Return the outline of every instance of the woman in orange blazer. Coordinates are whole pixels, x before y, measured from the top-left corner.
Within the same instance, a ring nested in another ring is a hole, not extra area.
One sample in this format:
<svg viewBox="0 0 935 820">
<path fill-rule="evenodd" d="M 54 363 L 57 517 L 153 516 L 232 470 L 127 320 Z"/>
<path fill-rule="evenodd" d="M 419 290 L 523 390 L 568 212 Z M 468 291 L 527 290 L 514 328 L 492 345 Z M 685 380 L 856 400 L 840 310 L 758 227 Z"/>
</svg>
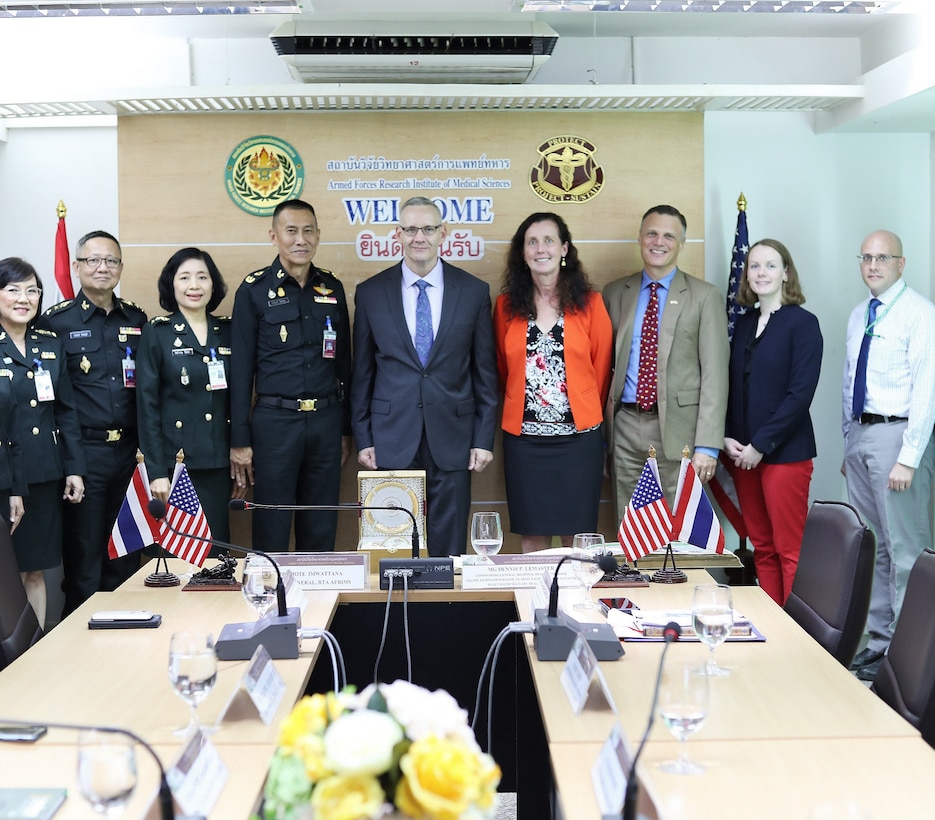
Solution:
<svg viewBox="0 0 935 820">
<path fill-rule="evenodd" d="M 603 472 L 604 449 L 602 429 L 603 408 L 609 389 L 613 334 L 611 322 L 599 294 L 592 289 L 564 220 L 555 213 L 534 213 L 525 219 L 512 238 L 502 287 L 493 312 L 500 386 L 504 396 L 502 423 L 505 479 L 511 531 L 521 534 L 523 552 L 549 547 L 553 535 L 559 535 L 564 545 L 570 545 L 574 533 L 596 530 Z"/>
</svg>

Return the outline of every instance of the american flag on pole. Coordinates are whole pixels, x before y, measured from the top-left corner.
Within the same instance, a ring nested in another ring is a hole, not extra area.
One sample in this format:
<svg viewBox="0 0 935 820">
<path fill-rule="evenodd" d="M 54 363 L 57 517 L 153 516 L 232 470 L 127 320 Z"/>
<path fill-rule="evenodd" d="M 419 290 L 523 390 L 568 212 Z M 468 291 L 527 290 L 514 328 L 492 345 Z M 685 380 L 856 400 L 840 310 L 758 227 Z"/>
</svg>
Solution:
<svg viewBox="0 0 935 820">
<path fill-rule="evenodd" d="M 668 544 L 671 538 L 672 526 L 672 516 L 661 488 L 661 484 L 655 457 L 648 457 L 630 501 L 624 513 L 618 532 L 618 540 L 628 558 L 634 561 Z"/>
<path fill-rule="evenodd" d="M 147 505 L 151 497 L 147 472 L 144 464 L 139 462 L 132 476 L 110 537 L 108 544 L 108 556 L 113 559 L 142 549 L 160 540 L 159 525 L 148 512 Z"/>
<path fill-rule="evenodd" d="M 732 248 L 731 263 L 727 293 L 726 304 L 728 328 L 728 338 L 732 339 L 736 319 L 747 311 L 747 307 L 737 303 L 737 299 L 749 246 L 746 213 L 746 200 L 742 192 L 737 202 L 738 214 L 734 243 Z"/>
<path fill-rule="evenodd" d="M 172 554 L 194 565 L 202 566 L 210 549 L 211 531 L 194 487 L 184 464 L 180 462 L 176 464 L 171 487 L 167 502 L 167 510 L 165 518 L 160 524 L 160 540 L 164 548 Z M 179 531 L 191 535 L 181 535 L 170 530 L 168 525 Z"/>
<path fill-rule="evenodd" d="M 688 543 L 711 552 L 723 553 L 725 545 L 725 538 L 717 517 L 690 460 L 683 457 L 681 466 L 674 507 L 672 533 L 673 540 Z"/>
</svg>

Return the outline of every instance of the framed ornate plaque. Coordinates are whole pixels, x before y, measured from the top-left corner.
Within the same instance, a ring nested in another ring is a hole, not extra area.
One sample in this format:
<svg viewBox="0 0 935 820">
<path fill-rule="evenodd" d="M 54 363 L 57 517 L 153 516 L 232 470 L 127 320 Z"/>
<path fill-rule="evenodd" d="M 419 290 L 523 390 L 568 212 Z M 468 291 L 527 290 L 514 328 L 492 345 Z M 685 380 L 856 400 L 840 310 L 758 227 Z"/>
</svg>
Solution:
<svg viewBox="0 0 935 820">
<path fill-rule="evenodd" d="M 360 537 L 358 549 L 383 552 L 387 555 L 375 556 L 371 563 L 378 558 L 409 554 L 412 546 L 412 519 L 400 509 L 409 510 L 416 519 L 420 544 L 420 553 L 427 554 L 425 538 L 425 471 L 404 470 L 400 471 L 358 471 L 359 503 L 364 507 L 389 507 L 394 509 L 362 509 L 360 517 Z"/>
</svg>

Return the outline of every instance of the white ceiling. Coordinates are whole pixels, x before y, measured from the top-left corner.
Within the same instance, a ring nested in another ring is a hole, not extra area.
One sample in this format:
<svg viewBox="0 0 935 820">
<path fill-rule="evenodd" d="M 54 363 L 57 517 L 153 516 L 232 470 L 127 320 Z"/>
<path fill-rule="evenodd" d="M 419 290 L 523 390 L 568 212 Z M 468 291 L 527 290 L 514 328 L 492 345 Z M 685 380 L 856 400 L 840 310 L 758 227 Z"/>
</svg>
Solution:
<svg viewBox="0 0 935 820">
<path fill-rule="evenodd" d="M 19 120 L 104 116 L 142 111 L 228 110 L 270 108 L 281 110 L 348 110 L 359 106 L 449 108 L 558 108 L 576 106 L 654 110 L 821 110 L 817 127 L 861 131 L 935 131 L 935 36 L 927 29 L 933 18 L 892 14 L 611 13 L 572 12 L 539 14 L 535 18 L 549 24 L 563 39 L 594 40 L 594 51 L 614 46 L 607 38 L 635 38 L 645 44 L 670 38 L 708 38 L 714 45 L 722 38 L 764 38 L 763 60 L 795 60 L 795 53 L 783 54 L 782 39 L 808 51 L 807 41 L 816 38 L 816 50 L 838 41 L 851 44 L 860 64 L 845 83 L 780 88 L 773 84 L 741 82 L 746 74 L 740 69 L 734 86 L 693 85 L 691 80 L 677 84 L 601 85 L 529 85 L 500 88 L 468 87 L 399 88 L 301 85 L 287 77 L 245 84 L 242 79 L 255 55 L 268 62 L 269 34 L 284 18 L 280 15 L 16 20 L 0 19 L 0 125 L 25 124 Z M 363 31 L 374 20 L 423 22 L 518 18 L 510 0 L 471 0 L 470 4 L 446 0 L 311 0 L 303 20 L 353 20 Z M 122 82 L 141 37 L 154 43 L 216 43 L 237 67 L 237 80 L 206 86 L 179 80 L 178 52 L 168 48 L 165 70 L 166 84 Z M 106 81 L 95 88 L 83 79 L 70 83 L 70 72 L 46 67 L 47 55 L 57 49 L 43 42 L 53 30 L 81 53 L 98 58 L 112 46 L 117 57 Z M 20 57 L 13 72 L 3 69 L 2 56 L 28 44 L 38 63 L 32 67 Z M 129 55 L 118 52 L 121 43 L 128 44 Z M 928 10 L 935 13 L 935 2 L 928 0 Z"/>
</svg>

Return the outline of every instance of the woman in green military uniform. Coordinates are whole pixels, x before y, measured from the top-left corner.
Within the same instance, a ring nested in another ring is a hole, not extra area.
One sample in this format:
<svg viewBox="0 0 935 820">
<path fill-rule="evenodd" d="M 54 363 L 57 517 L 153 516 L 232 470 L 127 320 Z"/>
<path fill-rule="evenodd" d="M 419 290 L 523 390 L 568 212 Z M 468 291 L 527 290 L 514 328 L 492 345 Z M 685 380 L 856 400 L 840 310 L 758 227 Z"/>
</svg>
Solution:
<svg viewBox="0 0 935 820">
<path fill-rule="evenodd" d="M 80 443 L 80 429 L 62 343 L 53 332 L 33 328 L 33 323 L 41 311 L 42 291 L 35 269 L 27 261 L 12 257 L 0 261 L 0 369 L 11 382 L 17 407 L 18 429 L 14 432 L 22 451 L 23 476 L 27 489 L 25 504 L 27 513 L 12 535 L 17 560 L 29 601 L 41 626 L 45 626 L 47 600 L 44 571 L 58 566 L 62 557 L 62 499 L 79 504 L 84 494 L 85 459 Z"/>
<path fill-rule="evenodd" d="M 165 265 L 158 280 L 159 302 L 170 315 L 153 318 L 143 329 L 137 364 L 138 433 L 153 496 L 166 501 L 177 454 L 182 449 L 185 463 L 215 539 L 229 541 L 228 503 L 231 497 L 230 456 L 230 401 L 229 397 L 230 319 L 210 314 L 223 300 L 228 288 L 210 255 L 196 248 L 185 248 L 175 253 Z"/>
</svg>

